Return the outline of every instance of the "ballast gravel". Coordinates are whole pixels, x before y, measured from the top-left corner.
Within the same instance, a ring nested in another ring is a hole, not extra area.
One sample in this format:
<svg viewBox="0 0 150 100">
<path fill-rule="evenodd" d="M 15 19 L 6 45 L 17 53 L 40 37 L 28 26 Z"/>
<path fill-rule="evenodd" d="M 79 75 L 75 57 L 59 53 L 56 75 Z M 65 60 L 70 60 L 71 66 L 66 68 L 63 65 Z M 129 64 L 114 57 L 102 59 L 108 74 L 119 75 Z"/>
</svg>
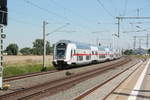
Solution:
<svg viewBox="0 0 150 100">
<path fill-rule="evenodd" d="M 136 64 L 138 61 L 139 60 L 135 60 L 131 62 L 127 64 L 126 64 L 121 67 L 116 68 L 108 71 L 96 77 L 89 79 L 78 84 L 77 84 L 71 88 L 68 89 L 64 91 L 62 91 L 58 93 L 57 94 L 42 98 L 41 100 L 71 100 L 83 93 L 88 90 L 96 86 L 101 83 L 102 83 L 106 80 L 118 73 L 123 70 L 131 66 L 132 65 Z M 90 100 L 95 100 L 94 98 Z"/>
<path fill-rule="evenodd" d="M 10 93 L 15 91 L 19 91 L 18 90 L 30 87 L 40 84 L 41 84 L 54 80 L 59 79 L 65 77 L 67 77 L 66 72 L 71 72 L 69 73 L 74 74 L 80 73 L 82 72 L 91 70 L 97 68 L 105 66 L 111 64 L 118 63 L 116 62 L 121 61 L 125 59 L 123 56 L 121 59 L 116 60 L 108 62 L 98 64 L 92 65 L 81 67 L 69 69 L 65 70 L 52 73 L 41 75 L 27 78 L 19 79 L 20 80 L 15 80 L 8 82 L 4 82 L 4 84 L 9 84 L 10 86 L 10 88 L 6 91 L 0 91 L 0 95 L 7 94 L 5 93 Z"/>
</svg>

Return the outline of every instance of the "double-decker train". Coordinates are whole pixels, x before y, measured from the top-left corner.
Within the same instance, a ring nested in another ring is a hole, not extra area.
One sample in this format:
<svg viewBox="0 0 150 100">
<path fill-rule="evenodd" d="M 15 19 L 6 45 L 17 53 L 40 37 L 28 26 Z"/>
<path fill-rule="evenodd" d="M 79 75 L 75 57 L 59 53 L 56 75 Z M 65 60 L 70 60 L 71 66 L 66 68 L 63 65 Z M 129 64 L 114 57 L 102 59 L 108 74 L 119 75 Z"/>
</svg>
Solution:
<svg viewBox="0 0 150 100">
<path fill-rule="evenodd" d="M 59 41 L 55 44 L 54 49 L 53 62 L 52 62 L 54 66 L 58 69 L 66 68 L 68 67 L 80 65 L 84 65 L 94 63 L 102 62 L 111 60 L 116 59 L 121 57 L 121 51 L 117 50 L 113 50 L 107 47 L 93 45 L 82 43 L 72 41 L 68 40 L 61 40 Z"/>
</svg>

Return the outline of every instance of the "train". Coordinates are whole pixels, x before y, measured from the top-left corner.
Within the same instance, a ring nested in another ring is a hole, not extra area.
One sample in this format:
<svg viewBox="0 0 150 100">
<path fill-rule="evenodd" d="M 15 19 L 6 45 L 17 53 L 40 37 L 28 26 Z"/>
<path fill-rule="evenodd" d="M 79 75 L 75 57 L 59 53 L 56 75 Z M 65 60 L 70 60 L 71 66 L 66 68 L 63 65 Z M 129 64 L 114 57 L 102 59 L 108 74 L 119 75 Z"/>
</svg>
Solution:
<svg viewBox="0 0 150 100">
<path fill-rule="evenodd" d="M 58 69 L 70 68 L 71 67 L 75 66 L 79 66 L 91 64 L 103 62 L 112 60 L 120 58 L 122 55 L 121 51 L 119 50 L 115 50 L 108 47 L 102 46 L 93 45 L 89 44 L 83 43 L 67 40 L 61 40 L 56 43 L 55 42 L 53 56 L 53 60 L 52 62 L 54 66 Z"/>
</svg>

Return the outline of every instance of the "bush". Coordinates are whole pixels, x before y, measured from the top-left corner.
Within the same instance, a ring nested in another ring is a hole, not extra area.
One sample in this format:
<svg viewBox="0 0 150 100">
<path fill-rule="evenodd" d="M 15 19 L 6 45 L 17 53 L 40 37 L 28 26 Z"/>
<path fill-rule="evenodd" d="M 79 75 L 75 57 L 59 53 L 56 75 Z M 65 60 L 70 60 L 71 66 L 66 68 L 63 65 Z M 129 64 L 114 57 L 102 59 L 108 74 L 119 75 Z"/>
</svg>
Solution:
<svg viewBox="0 0 150 100">
<path fill-rule="evenodd" d="M 17 44 L 11 43 L 13 44 L 9 44 L 6 48 L 5 52 L 9 55 L 17 55 L 18 53 L 19 48 Z"/>
<path fill-rule="evenodd" d="M 132 55 L 133 54 L 133 50 L 132 49 L 130 50 L 125 50 L 124 53 L 126 55 Z"/>
<path fill-rule="evenodd" d="M 23 48 L 19 51 L 24 55 L 31 55 L 32 53 L 32 49 L 27 47 Z"/>
</svg>

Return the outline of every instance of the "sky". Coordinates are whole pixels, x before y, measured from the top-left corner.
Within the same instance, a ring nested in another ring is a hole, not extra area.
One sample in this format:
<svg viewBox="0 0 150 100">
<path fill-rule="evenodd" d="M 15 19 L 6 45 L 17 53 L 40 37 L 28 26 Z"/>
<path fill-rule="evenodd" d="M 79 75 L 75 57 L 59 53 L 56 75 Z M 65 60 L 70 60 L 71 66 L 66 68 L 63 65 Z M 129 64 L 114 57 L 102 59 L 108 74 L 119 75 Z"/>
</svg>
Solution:
<svg viewBox="0 0 150 100">
<path fill-rule="evenodd" d="M 8 25 L 9 26 L 5 27 L 6 38 L 4 41 L 4 47 L 7 47 L 11 43 L 18 43 L 19 48 L 28 47 L 32 47 L 32 44 L 35 39 L 42 39 L 43 34 L 42 31 L 42 27 L 43 21 L 49 22 L 46 26 L 46 33 L 51 33 L 46 38 L 51 44 L 55 43 L 60 40 L 64 39 L 82 42 L 92 44 L 96 44 L 97 39 L 103 45 L 111 45 L 113 42 L 113 38 L 112 34 L 117 33 L 117 23 L 116 16 L 142 16 L 146 17 L 150 16 L 150 0 L 8 0 Z M 120 38 L 116 38 L 114 43 L 116 48 L 133 48 L 133 36 L 145 36 L 149 32 L 150 26 L 150 19 L 127 19 L 129 20 L 122 19 L 120 26 Z M 142 38 L 142 47 L 145 48 L 145 44 L 146 42 L 145 38 Z M 136 47 L 140 46 L 139 45 L 139 40 L 137 39 Z M 139 13 L 137 13 L 137 9 L 139 9 Z M 67 27 L 60 28 L 65 25 Z M 147 31 L 141 31 L 145 29 Z M 65 24 L 69 23 L 69 25 Z M 59 29 L 56 31 L 54 30 Z"/>
</svg>

